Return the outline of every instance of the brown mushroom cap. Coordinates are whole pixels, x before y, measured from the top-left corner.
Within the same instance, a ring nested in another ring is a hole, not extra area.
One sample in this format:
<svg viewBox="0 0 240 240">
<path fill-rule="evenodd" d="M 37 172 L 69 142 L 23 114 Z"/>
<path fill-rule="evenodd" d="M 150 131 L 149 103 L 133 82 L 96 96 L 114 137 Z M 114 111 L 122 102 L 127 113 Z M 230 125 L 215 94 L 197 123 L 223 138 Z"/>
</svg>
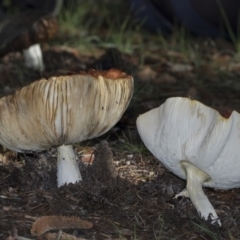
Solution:
<svg viewBox="0 0 240 240">
<path fill-rule="evenodd" d="M 56 17 L 50 15 L 46 15 L 46 12 L 33 10 L 33 11 L 20 12 L 4 20 L 0 27 L 0 56 L 3 56 L 8 53 L 14 51 L 20 51 L 27 48 L 32 45 L 38 43 L 51 39 L 57 34 L 58 28 L 58 23 Z"/>
<path fill-rule="evenodd" d="M 17 151 L 32 150 L 38 151 L 50 148 L 54 146 L 66 145 L 71 144 L 96 137 L 108 131 L 119 120 L 129 104 L 133 91 L 133 78 L 118 70 L 113 69 L 106 71 L 97 71 L 91 70 L 87 73 L 83 73 L 67 76 L 52 77 L 47 80 L 43 79 L 35 82 L 19 90 L 13 95 L 7 96 L 0 99 L 0 144 L 10 149 Z"/>
</svg>

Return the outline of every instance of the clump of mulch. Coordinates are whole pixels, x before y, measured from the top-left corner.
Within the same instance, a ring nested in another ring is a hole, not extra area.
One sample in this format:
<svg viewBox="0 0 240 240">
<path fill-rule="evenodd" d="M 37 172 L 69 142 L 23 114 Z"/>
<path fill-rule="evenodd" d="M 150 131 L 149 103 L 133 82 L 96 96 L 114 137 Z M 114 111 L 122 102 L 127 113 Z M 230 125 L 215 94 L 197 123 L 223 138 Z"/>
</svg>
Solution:
<svg viewBox="0 0 240 240">
<path fill-rule="evenodd" d="M 80 217 L 93 223 L 93 228 L 86 230 L 69 230 L 65 232 L 86 239 L 159 239 L 167 239 L 177 237 L 181 239 L 197 238 L 201 237 L 208 239 L 210 232 L 218 239 L 227 239 L 230 232 L 234 239 L 239 233 L 237 225 L 239 218 L 240 192 L 236 190 L 217 192 L 208 189 L 206 193 L 215 207 L 223 223 L 222 228 L 201 220 L 191 202 L 187 198 L 173 199 L 173 197 L 185 187 L 185 182 L 176 177 L 165 169 L 162 165 L 150 156 L 143 165 L 141 154 L 118 153 L 111 149 L 111 143 L 103 141 L 94 146 L 94 162 L 90 165 L 79 162 L 83 178 L 82 182 L 58 188 L 56 186 L 56 151 L 52 150 L 34 155 L 30 154 L 24 157 L 20 156 L 0 164 L 1 179 L 0 202 L 0 226 L 1 238 L 5 239 L 14 226 L 18 231 L 18 235 L 31 238 L 30 231 L 33 222 L 40 216 L 50 215 L 73 216 Z"/>
</svg>

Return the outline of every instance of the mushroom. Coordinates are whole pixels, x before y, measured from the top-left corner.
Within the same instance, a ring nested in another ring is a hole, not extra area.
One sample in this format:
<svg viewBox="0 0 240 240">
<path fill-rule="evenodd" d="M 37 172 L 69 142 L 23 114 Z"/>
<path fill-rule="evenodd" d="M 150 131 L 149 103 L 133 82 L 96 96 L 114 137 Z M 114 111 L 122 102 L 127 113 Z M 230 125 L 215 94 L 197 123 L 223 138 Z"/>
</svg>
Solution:
<svg viewBox="0 0 240 240">
<path fill-rule="evenodd" d="M 111 69 L 107 71 L 90 70 L 86 73 L 82 71 L 78 74 L 66 76 L 52 77 L 47 80 L 42 79 L 22 88 L 12 95 L 4 97 L 0 99 L 0 143 L 7 148 L 19 152 L 30 151 L 41 151 L 53 147 L 57 147 L 58 156 L 57 165 L 57 173 L 58 187 L 66 183 L 74 183 L 82 179 L 79 169 L 76 162 L 72 144 L 97 137 L 105 133 L 118 122 L 126 109 L 129 103 L 133 93 L 133 78 L 119 70 Z"/>
<path fill-rule="evenodd" d="M 215 110 L 197 101 L 186 98 L 176 97 L 167 99 L 160 107 L 151 110 L 139 116 L 137 120 L 137 128 L 141 138 L 146 146 L 163 165 L 179 177 L 188 181 L 185 189 L 175 197 L 184 196 L 189 197 L 196 208 L 200 216 L 206 220 L 210 219 L 212 223 L 216 222 L 220 225 L 222 225 L 212 205 L 203 191 L 202 186 L 220 189 L 240 188 L 240 176 L 239 172 L 240 166 L 240 133 L 239 129 L 240 125 L 240 115 L 234 110 L 229 118 L 224 118 Z"/>
<path fill-rule="evenodd" d="M 21 12 L 7 18 L 1 23 L 0 30 L 0 56 L 4 56 L 6 54 L 10 52 L 23 50 L 24 57 L 26 66 L 41 71 L 45 68 L 44 67 L 41 49 L 39 43 L 46 41 L 53 38 L 57 34 L 58 28 L 58 23 L 56 17 L 52 15 L 48 14 L 44 11 L 32 10 L 34 11 L 29 11 Z"/>
</svg>

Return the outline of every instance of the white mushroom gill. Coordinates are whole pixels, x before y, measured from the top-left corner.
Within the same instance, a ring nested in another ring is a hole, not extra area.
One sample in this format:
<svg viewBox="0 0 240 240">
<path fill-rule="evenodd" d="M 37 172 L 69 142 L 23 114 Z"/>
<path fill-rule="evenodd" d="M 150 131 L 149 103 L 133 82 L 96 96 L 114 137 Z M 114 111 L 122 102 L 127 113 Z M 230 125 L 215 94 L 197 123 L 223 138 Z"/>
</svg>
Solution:
<svg viewBox="0 0 240 240">
<path fill-rule="evenodd" d="M 29 150 L 34 151 L 40 151 L 54 147 L 58 147 L 58 185 L 60 186 L 65 183 L 74 182 L 81 180 L 81 176 L 77 166 L 74 153 L 71 145 L 89 139 L 102 135 L 117 123 L 126 109 L 131 99 L 133 91 L 133 78 L 118 70 L 114 69 L 107 71 L 97 71 L 91 70 L 87 73 L 83 72 L 74 75 L 66 76 L 53 77 L 47 80 L 43 79 L 35 82 L 19 90 L 13 95 L 4 97 L 0 99 L 0 143 L 7 148 L 20 152 Z"/>
<path fill-rule="evenodd" d="M 162 162 L 164 166 L 181 178 L 187 179 L 187 189 L 178 195 L 189 196 L 201 216 L 206 220 L 210 216 L 213 222 L 220 222 L 214 209 L 202 189 L 201 185 L 221 189 L 227 189 L 240 187 L 240 177 L 239 173 L 240 165 L 240 114 L 234 111 L 229 118 L 222 117 L 217 111 L 198 102 L 187 98 L 176 97 L 168 99 L 159 107 L 139 116 L 137 120 L 137 127 L 142 140 L 146 146 L 153 154 L 158 159 Z"/>
</svg>

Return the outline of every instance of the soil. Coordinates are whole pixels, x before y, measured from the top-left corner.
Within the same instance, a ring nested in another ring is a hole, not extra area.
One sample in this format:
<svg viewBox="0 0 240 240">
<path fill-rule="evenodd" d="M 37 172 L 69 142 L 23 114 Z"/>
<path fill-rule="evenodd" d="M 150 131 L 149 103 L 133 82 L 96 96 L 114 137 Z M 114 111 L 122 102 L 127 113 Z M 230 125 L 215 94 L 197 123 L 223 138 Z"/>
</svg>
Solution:
<svg viewBox="0 0 240 240">
<path fill-rule="evenodd" d="M 16 154 L 6 151 L 0 157 L 0 239 L 6 239 L 13 228 L 18 229 L 18 235 L 34 240 L 30 233 L 31 226 L 38 217 L 52 215 L 80 217 L 93 223 L 93 228 L 84 230 L 67 230 L 66 232 L 79 238 L 103 240 L 112 239 L 134 239 L 143 240 L 166 239 L 240 239 L 240 193 L 239 189 L 224 191 L 213 189 L 203 189 L 216 210 L 222 222 L 222 227 L 213 225 L 206 221 L 200 219 L 190 200 L 183 197 L 174 200 L 174 196 L 185 188 L 185 181 L 177 177 L 170 172 L 143 147 L 135 126 L 136 117 L 141 113 L 158 106 L 169 96 L 189 96 L 217 109 L 226 117 L 233 109 L 240 111 L 240 95 L 239 78 L 240 68 L 236 63 L 230 70 L 231 57 L 227 60 L 221 59 L 221 54 L 214 61 L 228 61 L 221 65 L 230 67 L 219 75 L 220 62 L 216 68 L 209 67 L 209 60 L 200 66 L 184 62 L 181 55 L 176 52 L 168 52 L 146 57 L 145 64 L 140 67 L 138 58 L 124 54 L 112 48 L 97 58 L 82 55 L 74 49 L 67 49 L 60 47 L 45 47 L 44 52 L 44 59 L 47 69 L 42 73 L 27 69 L 22 65 L 22 55 L 18 53 L 13 53 L 6 56 L 1 60 L 0 67 L 1 83 L 3 87 L 1 91 L 2 96 L 11 93 L 18 88 L 42 77 L 46 77 L 84 70 L 91 67 L 106 69 L 113 67 L 121 68 L 135 77 L 135 93 L 128 109 L 118 124 L 109 132 L 97 139 L 76 145 L 75 149 L 83 178 L 82 182 L 57 188 L 56 175 L 56 148 L 37 153 Z M 93 164 L 86 164 L 82 160 L 88 152 L 94 153 Z M 219 53 L 218 49 L 211 49 L 212 55 Z M 201 81 L 195 78 L 201 74 Z M 21 239 L 16 236 L 8 239 Z M 169 61 L 174 58 L 175 64 Z"/>
</svg>

